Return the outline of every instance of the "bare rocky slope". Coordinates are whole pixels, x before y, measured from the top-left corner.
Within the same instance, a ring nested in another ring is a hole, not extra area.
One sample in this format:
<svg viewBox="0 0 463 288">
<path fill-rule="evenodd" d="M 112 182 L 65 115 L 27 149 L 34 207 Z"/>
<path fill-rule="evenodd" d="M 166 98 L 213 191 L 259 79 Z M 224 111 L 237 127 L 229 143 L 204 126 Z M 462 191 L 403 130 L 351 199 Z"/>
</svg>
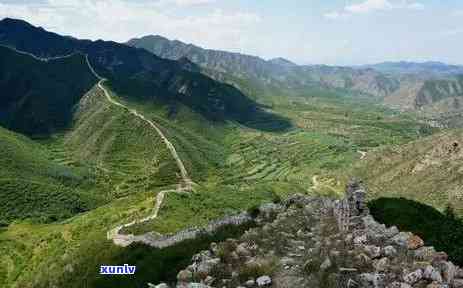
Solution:
<svg viewBox="0 0 463 288">
<path fill-rule="evenodd" d="M 318 287 L 374 287 L 403 288 L 416 287 L 439 288 L 449 287 L 458 288 L 463 287 L 463 270 L 449 261 L 446 252 L 436 252 L 434 248 L 425 246 L 421 238 L 408 232 L 400 232 L 396 226 L 388 228 L 374 220 L 365 204 L 365 190 L 359 181 L 351 181 L 348 186 L 345 199 L 339 200 L 294 196 L 281 204 L 270 204 L 259 207 L 258 226 L 248 231 L 239 240 L 231 239 L 219 244 L 212 243 L 210 249 L 193 256 L 191 265 L 178 273 L 177 287 Z M 168 284 L 148 285 L 151 287 L 166 288 Z"/>
</svg>

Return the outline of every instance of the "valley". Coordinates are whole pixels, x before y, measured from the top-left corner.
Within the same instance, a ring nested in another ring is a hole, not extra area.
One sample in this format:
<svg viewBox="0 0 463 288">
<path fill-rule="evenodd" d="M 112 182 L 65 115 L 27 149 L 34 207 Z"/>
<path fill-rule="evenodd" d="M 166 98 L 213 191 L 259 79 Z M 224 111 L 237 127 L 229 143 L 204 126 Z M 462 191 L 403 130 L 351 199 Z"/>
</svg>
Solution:
<svg viewBox="0 0 463 288">
<path fill-rule="evenodd" d="M 239 236 L 250 227 L 238 227 L 164 249 L 152 249 L 133 241 L 135 236 L 151 233 L 154 237 L 204 225 L 213 220 L 255 209 L 265 203 L 280 203 L 296 194 L 335 199 L 343 198 L 346 185 L 353 176 L 362 179 L 369 188 L 368 200 L 375 205 L 382 198 L 404 198 L 428 205 L 440 213 L 451 207 L 458 218 L 463 214 L 461 151 L 462 137 L 458 121 L 442 119 L 438 114 L 446 114 L 450 104 L 453 113 L 459 114 L 460 79 L 453 74 L 442 80 L 426 79 L 418 95 L 397 93 L 406 82 L 385 72 L 379 72 L 370 67 L 357 69 L 351 67 L 299 66 L 283 59 L 266 61 L 256 57 L 211 50 L 160 40 L 167 47 L 156 55 L 132 41 L 128 45 L 106 41 L 91 41 L 62 36 L 14 19 L 0 20 L 0 68 L 0 88 L 7 92 L 0 97 L 0 196 L 0 263 L 0 287 L 123 287 L 131 283 L 137 287 L 173 280 L 194 254 L 208 247 L 211 242 Z M 129 261 L 142 271 L 133 278 L 122 276 L 107 277 L 98 274 L 100 265 L 120 265 Z M 401 111 L 388 104 L 388 99 L 417 104 L 421 108 Z M 420 110 L 435 109 L 437 113 L 422 114 Z M 448 124 L 430 125 L 431 118 L 439 122 Z M 245 63 L 250 65 L 235 67 L 229 63 Z M 411 224 L 403 222 L 404 227 L 415 227 Z"/>
</svg>

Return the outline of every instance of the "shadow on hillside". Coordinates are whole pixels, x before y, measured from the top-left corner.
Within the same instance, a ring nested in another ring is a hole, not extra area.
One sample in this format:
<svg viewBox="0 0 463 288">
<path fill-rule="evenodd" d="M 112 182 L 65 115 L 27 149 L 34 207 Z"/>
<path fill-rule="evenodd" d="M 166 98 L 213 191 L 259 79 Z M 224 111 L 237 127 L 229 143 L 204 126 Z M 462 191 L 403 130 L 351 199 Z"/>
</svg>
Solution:
<svg viewBox="0 0 463 288">
<path fill-rule="evenodd" d="M 218 122 L 233 121 L 250 128 L 262 131 L 271 132 L 284 132 L 293 127 L 292 122 L 286 117 L 270 112 L 268 108 L 256 102 L 234 87 L 230 85 L 214 81 L 201 74 L 192 73 L 196 77 L 192 83 L 180 77 L 179 83 L 183 83 L 182 89 L 188 89 L 183 94 L 172 88 L 174 84 L 169 85 L 156 83 L 146 79 L 154 79 L 149 75 L 142 79 L 114 79 L 107 83 L 116 94 L 124 98 L 140 101 L 151 101 L 168 107 L 170 117 L 175 117 L 180 104 L 184 105 L 202 116 L 209 121 Z"/>
<path fill-rule="evenodd" d="M 457 218 L 449 208 L 444 214 L 430 206 L 414 201 L 402 198 L 381 198 L 371 201 L 368 205 L 372 214 L 376 220 L 389 226 L 395 225 L 402 231 L 409 231 L 421 236 L 427 245 L 435 247 L 437 251 L 444 251 L 448 254 L 450 259 L 459 265 L 463 265 L 463 221 Z"/>
<path fill-rule="evenodd" d="M 247 230 L 255 226 L 254 222 L 237 226 L 227 226 L 222 228 L 213 235 L 208 236 L 206 235 L 196 239 L 190 240 L 186 240 L 174 246 L 162 249 L 158 249 L 139 244 L 133 244 L 126 248 L 122 249 L 118 249 L 119 253 L 115 253 L 104 265 L 121 265 L 128 263 L 137 267 L 136 275 L 114 275 L 110 277 L 99 275 L 97 269 L 91 270 L 92 278 L 90 278 L 88 287 L 96 287 L 100 288 L 109 287 L 146 287 L 147 283 L 157 284 L 162 282 L 171 283 L 175 282 L 178 272 L 188 266 L 191 262 L 191 257 L 202 250 L 208 249 L 212 242 L 222 242 L 229 238 L 235 238 L 239 237 Z"/>
</svg>

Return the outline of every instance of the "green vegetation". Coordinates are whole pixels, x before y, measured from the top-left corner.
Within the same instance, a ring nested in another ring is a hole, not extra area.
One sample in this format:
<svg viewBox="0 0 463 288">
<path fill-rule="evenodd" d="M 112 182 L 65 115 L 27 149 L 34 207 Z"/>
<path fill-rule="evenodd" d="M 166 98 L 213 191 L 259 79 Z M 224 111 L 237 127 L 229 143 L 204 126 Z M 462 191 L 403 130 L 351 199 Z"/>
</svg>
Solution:
<svg viewBox="0 0 463 288">
<path fill-rule="evenodd" d="M 65 58 L 46 61 L 40 61 L 29 56 L 20 54 L 8 48 L 0 46 L 0 88 L 2 92 L 0 99 L 0 124 L 4 127 L 19 132 L 34 136 L 51 134 L 68 127 L 71 123 L 73 106 L 77 104 L 82 96 L 96 83 L 96 79 L 89 71 L 83 55 L 77 54 Z"/>
<path fill-rule="evenodd" d="M 18 219 L 33 218 L 41 222 L 48 222 L 63 219 L 84 211 L 92 209 L 105 200 L 96 191 L 97 186 L 93 182 L 91 172 L 85 167 L 72 168 L 61 165 L 49 160 L 47 150 L 41 145 L 27 138 L 4 129 L 0 127 L 0 175 L 0 223 L 6 224 Z"/>
<path fill-rule="evenodd" d="M 369 207 L 376 220 L 389 226 L 395 225 L 402 231 L 409 231 L 418 235 L 424 239 L 426 245 L 435 247 L 437 251 L 444 251 L 448 253 L 449 257 L 455 264 L 463 265 L 463 247 L 460 242 L 463 236 L 463 221 L 455 216 L 451 209 L 446 210 L 446 213 L 442 213 L 430 206 L 402 198 L 379 198 L 369 203 Z"/>
</svg>

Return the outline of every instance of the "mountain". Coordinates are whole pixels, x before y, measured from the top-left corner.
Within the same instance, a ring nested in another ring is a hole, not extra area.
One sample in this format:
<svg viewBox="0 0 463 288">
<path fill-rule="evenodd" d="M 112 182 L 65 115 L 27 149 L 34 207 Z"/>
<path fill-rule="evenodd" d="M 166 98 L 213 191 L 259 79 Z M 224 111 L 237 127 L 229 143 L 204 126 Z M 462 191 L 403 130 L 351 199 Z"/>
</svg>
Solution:
<svg viewBox="0 0 463 288">
<path fill-rule="evenodd" d="M 0 44 L 44 58 L 68 55 L 78 52 L 87 55 L 91 64 L 100 75 L 108 79 L 111 87 L 121 96 L 155 101 L 170 106 L 173 112 L 178 103 L 182 103 L 211 120 L 222 121 L 228 119 L 234 120 L 244 124 L 253 120 L 255 115 L 264 113 L 255 103 L 237 89 L 231 86 L 213 80 L 203 74 L 191 71 L 191 65 L 184 66 L 185 62 L 162 59 L 143 49 L 138 49 L 114 42 L 81 40 L 69 37 L 62 36 L 31 25 L 24 21 L 6 18 L 0 22 Z"/>
<path fill-rule="evenodd" d="M 320 91 L 341 91 L 341 94 L 351 94 L 355 97 L 366 96 L 374 99 L 391 107 L 406 111 L 418 111 L 427 118 L 441 126 L 458 126 L 462 124 L 458 119 L 462 112 L 459 105 L 462 92 L 459 74 L 463 74 L 463 67 L 436 62 L 415 63 L 411 62 L 388 62 L 357 67 L 341 67 L 322 65 L 299 66 L 283 58 L 277 58 L 267 61 L 258 57 L 234 53 L 206 49 L 190 44 L 186 44 L 177 40 L 173 41 L 160 36 L 147 36 L 131 40 L 126 44 L 139 48 L 143 48 L 163 58 L 174 59 L 187 58 L 201 67 L 202 72 L 217 80 L 229 83 L 257 99 L 264 102 L 268 101 L 269 96 L 277 99 L 313 95 L 326 93 Z M 447 113 L 452 113 L 451 118 Z"/>
<path fill-rule="evenodd" d="M 288 67 L 294 67 L 298 65 L 284 58 L 278 57 L 276 58 L 275 58 L 268 60 L 268 62 L 273 64 L 276 65 Z"/>
<path fill-rule="evenodd" d="M 347 67 L 313 66 L 299 66 L 285 59 L 278 58 L 267 61 L 259 57 L 221 51 L 205 49 L 191 44 L 186 44 L 177 40 L 172 41 L 160 36 L 145 36 L 145 37 L 129 40 L 127 44 L 134 47 L 146 49 L 154 54 L 167 59 L 177 59 L 186 57 L 203 68 L 203 72 L 216 79 L 227 82 L 255 94 L 260 95 L 273 92 L 265 91 L 264 87 L 272 87 L 274 94 L 294 94 L 295 90 L 299 91 L 310 88 L 319 87 L 326 89 L 343 89 L 370 94 L 376 97 L 383 97 L 398 87 L 395 81 L 371 69 L 365 69 L 359 70 Z"/>
<path fill-rule="evenodd" d="M 359 67 L 364 68 L 371 68 L 383 73 L 396 74 L 419 74 L 425 76 L 431 77 L 446 76 L 458 74 L 463 74 L 463 66 L 444 64 L 446 63 L 432 61 L 419 63 L 415 62 L 408 62 L 403 61 L 399 62 L 386 62 L 370 65 L 364 65 Z"/>
<path fill-rule="evenodd" d="M 72 112 L 74 107 L 85 93 L 90 90 L 97 81 L 87 66 L 85 56 L 81 54 L 75 54 L 59 59 L 54 59 L 47 61 L 42 61 L 27 55 L 19 53 L 9 48 L 0 46 L 0 88 L 2 92 L 0 96 L 0 125 L 18 132 L 30 135 L 49 134 L 68 127 L 72 119 Z"/>
</svg>

